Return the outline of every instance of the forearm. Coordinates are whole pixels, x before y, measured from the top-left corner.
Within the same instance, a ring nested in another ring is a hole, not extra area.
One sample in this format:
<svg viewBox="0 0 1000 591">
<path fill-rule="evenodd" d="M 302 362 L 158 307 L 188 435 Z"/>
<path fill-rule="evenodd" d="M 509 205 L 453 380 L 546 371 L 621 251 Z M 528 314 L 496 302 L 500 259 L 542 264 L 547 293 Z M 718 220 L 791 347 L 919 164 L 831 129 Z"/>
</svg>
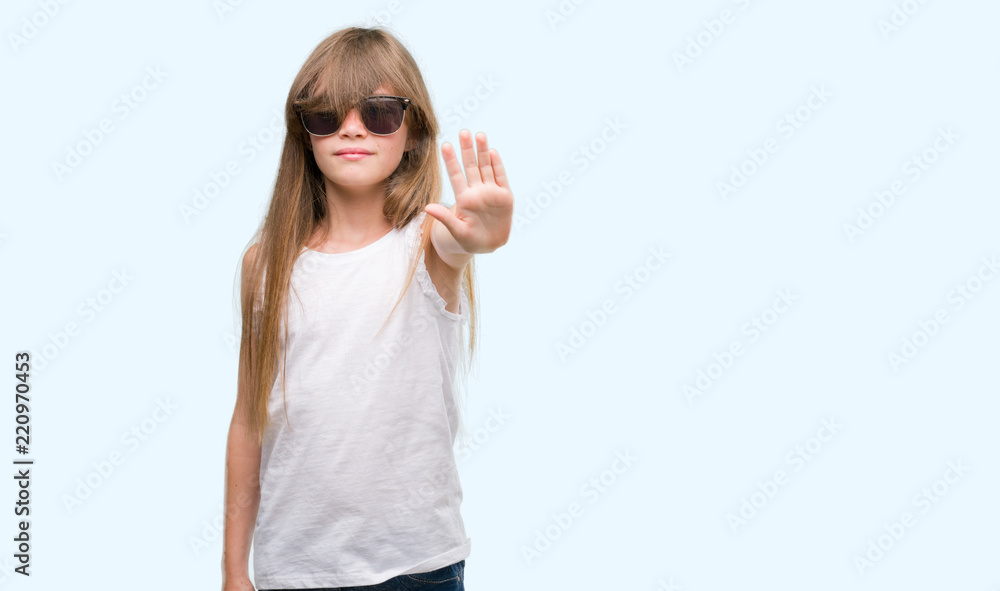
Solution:
<svg viewBox="0 0 1000 591">
<path fill-rule="evenodd" d="M 431 227 L 431 243 L 435 251 L 438 255 L 446 264 L 455 269 L 462 269 L 474 255 L 465 251 L 458 243 L 447 228 L 439 220 L 435 219 Z"/>
<path fill-rule="evenodd" d="M 227 443 L 225 487 L 225 500 L 222 567 L 224 576 L 231 577 L 245 576 L 248 572 L 248 562 L 251 545 L 260 499 L 259 476 L 261 453 L 260 445 L 255 441 L 247 438 L 242 424 L 234 420 L 231 424 Z"/>
</svg>

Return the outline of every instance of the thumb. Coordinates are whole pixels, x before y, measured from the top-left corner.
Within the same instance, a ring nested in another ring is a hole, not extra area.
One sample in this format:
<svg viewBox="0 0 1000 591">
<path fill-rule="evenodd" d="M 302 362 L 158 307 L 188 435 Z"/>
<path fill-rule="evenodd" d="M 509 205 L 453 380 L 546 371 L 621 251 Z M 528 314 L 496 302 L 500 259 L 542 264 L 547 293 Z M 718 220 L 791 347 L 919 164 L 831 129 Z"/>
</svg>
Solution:
<svg viewBox="0 0 1000 591">
<path fill-rule="evenodd" d="M 425 206 L 425 210 L 427 214 L 441 222 L 449 231 L 453 236 L 457 235 L 459 221 L 450 208 L 444 206 L 436 203 L 432 203 Z"/>
</svg>

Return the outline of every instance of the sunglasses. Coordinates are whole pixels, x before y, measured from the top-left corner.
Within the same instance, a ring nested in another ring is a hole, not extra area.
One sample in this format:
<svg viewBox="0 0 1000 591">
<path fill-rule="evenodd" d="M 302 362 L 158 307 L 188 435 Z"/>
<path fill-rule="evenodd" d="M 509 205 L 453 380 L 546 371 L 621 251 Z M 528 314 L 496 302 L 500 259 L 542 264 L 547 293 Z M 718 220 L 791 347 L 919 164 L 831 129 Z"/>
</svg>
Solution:
<svg viewBox="0 0 1000 591">
<path fill-rule="evenodd" d="M 410 98 L 387 95 L 373 95 L 360 100 L 358 106 L 361 119 L 366 129 L 374 135 L 385 136 L 393 134 L 399 130 L 403 121 L 406 109 L 410 104 Z M 308 114 L 300 113 L 302 123 L 308 133 L 320 137 L 332 135 L 338 131 L 343 122 L 336 113 L 326 112 Z"/>
</svg>

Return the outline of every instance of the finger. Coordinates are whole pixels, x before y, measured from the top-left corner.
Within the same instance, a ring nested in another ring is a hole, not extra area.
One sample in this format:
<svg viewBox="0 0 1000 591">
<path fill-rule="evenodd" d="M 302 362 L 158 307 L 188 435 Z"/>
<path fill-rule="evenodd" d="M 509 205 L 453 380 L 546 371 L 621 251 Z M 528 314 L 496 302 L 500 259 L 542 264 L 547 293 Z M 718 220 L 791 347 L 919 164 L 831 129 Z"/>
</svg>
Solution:
<svg viewBox="0 0 1000 591">
<path fill-rule="evenodd" d="M 496 149 L 492 149 L 489 151 L 490 157 L 490 161 L 492 165 L 492 169 L 496 184 L 501 187 L 508 189 L 510 189 L 509 183 L 499 154 Z"/>
<path fill-rule="evenodd" d="M 458 195 L 462 193 L 468 185 L 462 171 L 462 169 L 458 161 L 453 146 L 447 142 L 441 146 L 441 149 L 447 172 L 452 188 L 454 195 Z"/>
<path fill-rule="evenodd" d="M 454 236 L 458 236 L 459 220 L 449 208 L 437 203 L 433 203 L 425 205 L 425 210 L 427 214 L 441 222 L 449 231 Z"/>
<path fill-rule="evenodd" d="M 466 129 L 461 129 L 459 135 L 462 159 L 469 187 L 483 182 L 480 174 L 472 139 L 471 133 Z"/>
<path fill-rule="evenodd" d="M 488 142 L 485 133 L 480 132 L 476 134 L 478 153 L 479 170 L 483 184 L 490 184 L 494 182 L 494 176 L 491 163 L 491 159 L 489 151 Z"/>
</svg>

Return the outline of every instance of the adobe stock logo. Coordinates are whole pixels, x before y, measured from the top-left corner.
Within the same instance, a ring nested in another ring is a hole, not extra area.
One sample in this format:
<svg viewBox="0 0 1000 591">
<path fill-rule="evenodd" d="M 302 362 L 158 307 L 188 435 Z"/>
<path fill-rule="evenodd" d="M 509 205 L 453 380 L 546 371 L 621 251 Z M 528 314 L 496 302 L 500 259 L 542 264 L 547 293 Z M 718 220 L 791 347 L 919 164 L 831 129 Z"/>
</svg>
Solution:
<svg viewBox="0 0 1000 591">
<path fill-rule="evenodd" d="M 35 360 L 35 368 L 36 372 L 43 370 L 66 350 L 73 341 L 84 334 L 86 327 L 112 306 L 115 301 L 120 299 L 122 294 L 135 278 L 123 267 L 121 271 L 115 270 L 111 271 L 112 278 L 106 282 L 104 286 L 85 298 L 75 308 L 77 314 L 82 320 L 78 322 L 74 320 L 66 322 L 56 330 L 48 333 L 48 341 L 36 349 L 31 349 Z"/>
<path fill-rule="evenodd" d="M 574 501 L 562 512 L 550 514 L 551 522 L 543 528 L 534 530 L 535 536 L 530 547 L 522 543 L 521 550 L 522 556 L 529 567 L 552 547 L 553 543 L 565 533 L 584 515 L 585 507 L 579 502 Z M 610 466 L 595 477 L 591 477 L 579 490 L 580 495 L 588 500 L 591 505 L 595 504 L 601 497 L 606 495 L 622 476 L 630 470 L 638 459 L 628 450 L 617 450 Z"/>
<path fill-rule="evenodd" d="M 462 447 L 459 455 L 457 461 L 464 463 L 468 461 L 476 451 L 480 450 L 484 445 L 492 439 L 492 435 L 500 430 L 512 416 L 505 413 L 502 408 L 497 407 L 489 410 L 489 416 L 482 425 L 473 432 L 467 445 Z"/>
<path fill-rule="evenodd" d="M 899 339 L 898 349 L 892 349 L 887 352 L 887 361 L 894 372 L 898 373 L 902 367 L 908 365 L 921 351 L 925 349 L 952 319 L 946 306 L 940 306 L 925 318 L 917 320 L 917 330 Z M 946 301 L 952 305 L 952 313 L 961 311 L 986 287 L 989 282 L 1000 274 L 1000 263 L 995 255 L 981 257 L 978 269 L 961 283 L 957 283 L 946 295 Z"/>
<path fill-rule="evenodd" d="M 496 94 L 500 84 L 495 80 L 493 74 L 478 77 L 478 84 L 473 91 L 460 100 L 454 102 L 444 113 L 442 117 L 443 121 L 448 124 L 447 131 L 442 133 L 441 137 L 447 137 L 457 133 L 457 128 L 491 98 Z"/>
<path fill-rule="evenodd" d="M 746 351 L 743 340 L 735 339 L 720 352 L 714 352 L 710 361 L 705 369 L 699 368 L 696 373 L 697 376 L 692 383 L 685 382 L 681 387 L 681 391 L 690 406 L 694 404 L 695 399 L 702 396 L 730 369 L 734 366 L 736 358 L 741 357 Z M 779 289 L 771 305 L 764 309 L 759 315 L 755 315 L 742 326 L 742 333 L 748 337 L 747 344 L 753 344 L 777 322 L 781 315 L 787 313 L 793 304 L 800 297 L 785 289 Z"/>
<path fill-rule="evenodd" d="M 107 138 L 118 129 L 114 120 L 109 117 L 102 117 L 94 127 L 86 127 L 77 134 L 83 138 L 65 145 L 65 155 L 60 159 L 51 160 L 50 166 L 57 181 L 63 182 L 65 176 L 78 170 Z M 116 97 L 112 102 L 110 108 L 112 112 L 118 115 L 118 121 L 123 122 L 148 99 L 170 75 L 158 66 L 147 66 L 141 79 Z"/>
<path fill-rule="evenodd" d="M 555 174 L 555 180 L 541 181 L 542 191 L 533 198 L 519 199 L 518 203 L 524 202 L 527 204 L 516 209 L 513 219 L 513 225 L 516 232 L 521 232 L 532 223 L 562 195 L 567 188 L 579 179 L 581 175 L 609 150 L 611 145 L 619 141 L 623 134 L 629 127 L 618 116 L 605 118 L 603 129 L 586 143 L 582 144 L 569 157 L 570 162 L 575 168 L 566 167 Z"/>
<path fill-rule="evenodd" d="M 686 38 L 687 43 L 682 51 L 674 51 L 672 57 L 679 73 L 683 73 L 686 67 L 693 65 L 695 60 L 702 56 L 707 48 L 713 44 L 724 34 L 728 27 L 736 22 L 738 14 L 728 8 L 724 8 L 718 14 L 717 18 L 702 20 L 703 29 L 694 35 Z M 737 5 L 742 12 L 751 6 L 751 0 L 732 0 L 732 4 Z"/>
<path fill-rule="evenodd" d="M 897 32 L 910 21 L 910 18 L 916 14 L 925 3 L 926 5 L 927 0 L 905 0 L 900 4 L 894 4 L 891 12 L 887 18 L 879 19 L 876 24 L 884 40 L 888 41 L 891 35 Z"/>
<path fill-rule="evenodd" d="M 212 3 L 212 7 L 220 21 L 222 21 L 238 7 L 243 4 L 243 0 L 214 0 Z"/>
<path fill-rule="evenodd" d="M 22 48 L 38 35 L 62 10 L 62 6 L 68 4 L 70 0 L 40 0 L 39 9 L 34 11 L 30 16 L 22 18 L 20 28 L 15 32 L 8 33 L 8 40 L 15 54 L 19 54 Z"/>
<path fill-rule="evenodd" d="M 842 228 L 850 243 L 854 244 L 859 236 L 864 235 L 868 231 L 896 204 L 897 198 L 902 196 L 908 189 L 907 178 L 911 184 L 921 179 L 961 137 L 951 125 L 946 128 L 939 127 L 936 135 L 925 148 L 909 157 L 901 167 L 901 175 L 890 181 L 886 187 L 874 190 L 874 198 L 865 206 L 856 208 L 857 214 L 853 222 L 843 223 Z"/>
<path fill-rule="evenodd" d="M 607 298 L 597 307 L 587 310 L 584 314 L 585 318 L 571 327 L 568 339 L 555 343 L 555 350 L 561 361 L 565 362 L 581 350 L 610 320 L 619 310 L 619 302 L 614 298 Z M 665 251 L 662 246 L 652 246 L 647 248 L 648 255 L 644 263 L 622 276 L 614 285 L 615 294 L 621 294 L 620 302 L 627 301 L 652 279 L 654 272 L 664 266 L 671 254 Z"/>
<path fill-rule="evenodd" d="M 756 485 L 757 490 L 747 496 L 741 497 L 738 510 L 725 515 L 731 530 L 734 534 L 767 507 L 783 487 L 789 484 L 789 474 L 780 469 L 774 471 L 772 477 L 763 481 L 757 480 Z M 819 453 L 844 427 L 835 417 L 821 419 L 821 425 L 814 436 L 787 452 L 784 459 L 786 464 L 794 469 L 794 473 L 800 472 L 810 460 L 816 457 Z"/>
<path fill-rule="evenodd" d="M 575 13 L 578 6 L 584 3 L 584 0 L 560 0 L 555 10 L 549 9 L 544 11 L 545 18 L 551 30 L 555 30 L 557 26 L 567 22 L 569 18 Z"/>
<path fill-rule="evenodd" d="M 250 168 L 250 164 L 256 157 L 282 141 L 285 133 L 284 113 L 274 107 L 267 122 L 246 136 L 235 148 L 238 157 L 229 158 L 226 163 L 204 175 L 208 178 L 192 189 L 192 196 L 189 201 L 178 204 L 178 212 L 186 224 L 190 224 L 195 218 L 203 213 L 236 179 L 244 170 Z"/>
<path fill-rule="evenodd" d="M 770 135 L 755 146 L 748 148 L 744 159 L 735 165 L 731 165 L 727 177 L 716 182 L 716 187 L 724 202 L 728 203 L 733 195 L 741 188 L 771 160 L 772 156 L 778 152 L 781 146 L 781 141 Z M 809 95 L 795 108 L 786 112 L 775 124 L 775 131 L 779 133 L 785 141 L 791 140 L 808 121 L 812 120 L 814 115 L 825 107 L 834 94 L 825 84 L 811 85 Z"/>
<path fill-rule="evenodd" d="M 129 429 L 121 433 L 120 439 L 121 447 L 113 449 L 98 460 L 90 463 L 93 469 L 75 480 L 71 491 L 62 493 L 62 500 L 67 513 L 72 515 L 80 509 L 86 500 L 94 496 L 95 492 L 107 483 L 116 472 L 120 472 L 120 467 L 128 461 L 134 463 L 135 452 L 161 428 L 179 407 L 168 398 L 162 399 L 158 397 L 155 401 L 155 406 L 151 412 L 137 423 L 130 425 Z"/>
<path fill-rule="evenodd" d="M 916 515 L 906 510 L 900 516 L 898 520 L 883 524 L 883 531 L 868 539 L 866 550 L 862 553 L 857 553 L 852 556 L 852 562 L 861 575 L 885 557 L 888 551 L 896 545 L 916 523 Z M 970 469 L 960 458 L 948 462 L 942 478 L 936 479 L 930 486 L 924 487 L 910 498 L 914 508 L 920 509 L 920 514 L 925 514 L 941 501 Z"/>
</svg>

